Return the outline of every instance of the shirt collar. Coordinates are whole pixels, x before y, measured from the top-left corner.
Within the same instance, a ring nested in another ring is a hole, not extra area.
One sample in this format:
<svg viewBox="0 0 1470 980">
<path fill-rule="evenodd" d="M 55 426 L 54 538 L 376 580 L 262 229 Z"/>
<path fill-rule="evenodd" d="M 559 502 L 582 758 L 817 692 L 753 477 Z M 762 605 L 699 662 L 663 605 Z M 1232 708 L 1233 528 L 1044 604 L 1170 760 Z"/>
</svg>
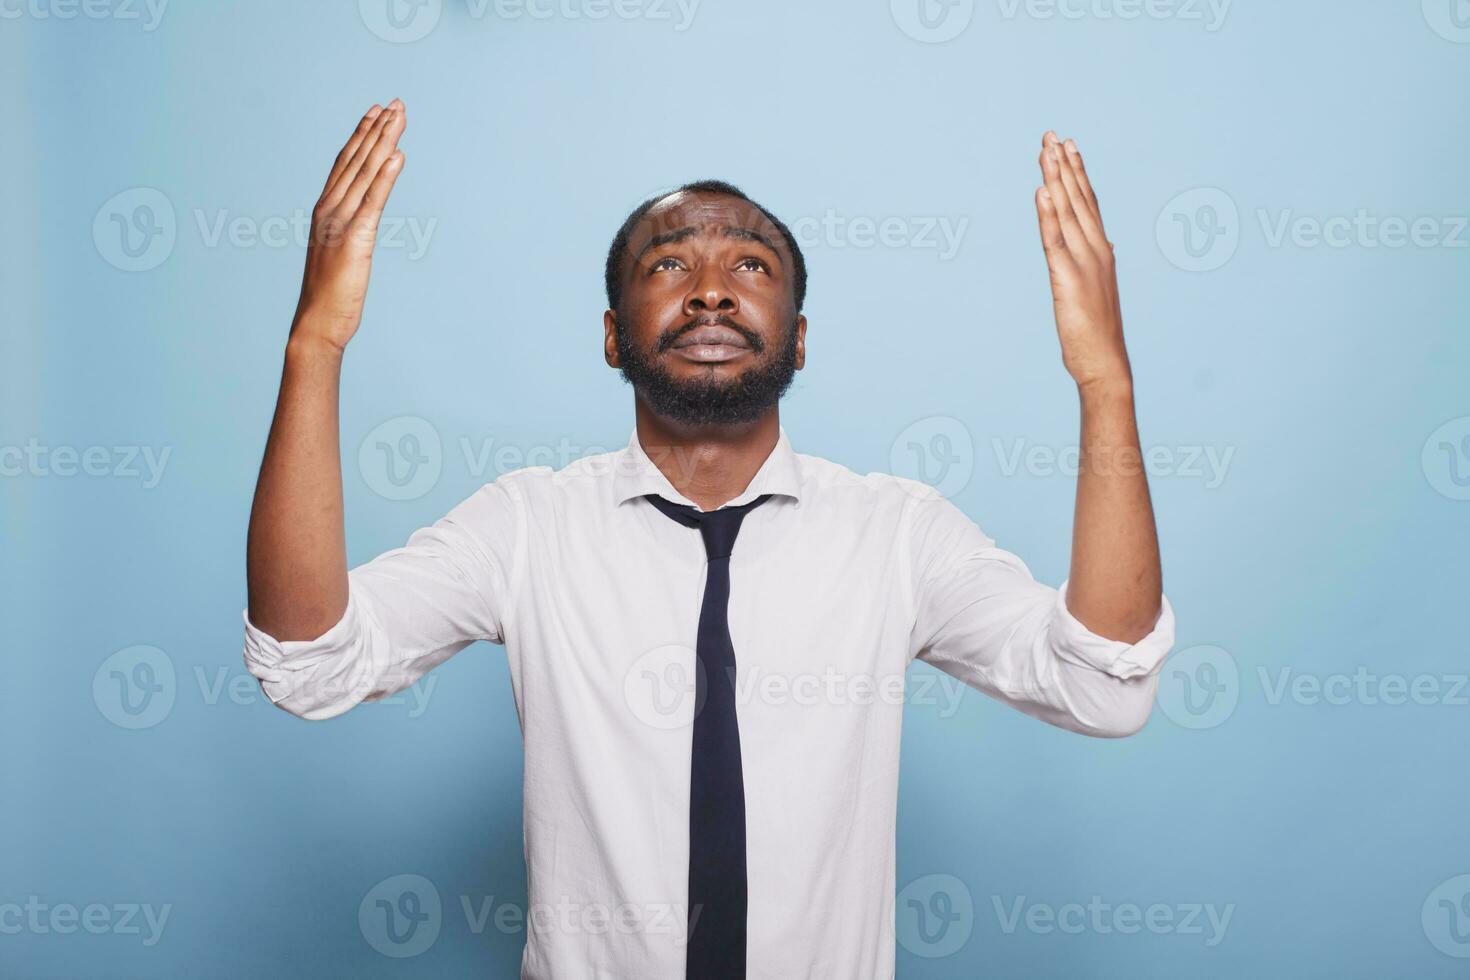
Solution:
<svg viewBox="0 0 1470 980">
<path fill-rule="evenodd" d="M 654 493 L 674 502 L 697 507 L 694 503 L 676 490 L 645 451 L 639 440 L 635 426 L 627 447 L 618 453 L 614 468 L 614 501 L 617 506 L 632 498 Z M 745 489 L 724 506 L 736 506 L 744 504 L 763 494 L 784 495 L 800 500 L 800 472 L 798 462 L 784 427 L 779 427 L 777 443 Z"/>
</svg>

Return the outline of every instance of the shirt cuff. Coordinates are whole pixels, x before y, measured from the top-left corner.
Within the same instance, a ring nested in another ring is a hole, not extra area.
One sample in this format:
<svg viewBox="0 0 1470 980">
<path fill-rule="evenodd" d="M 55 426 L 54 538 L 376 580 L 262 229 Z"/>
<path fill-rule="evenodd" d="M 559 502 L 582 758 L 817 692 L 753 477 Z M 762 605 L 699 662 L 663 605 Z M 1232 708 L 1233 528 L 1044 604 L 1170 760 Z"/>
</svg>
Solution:
<svg viewBox="0 0 1470 980">
<path fill-rule="evenodd" d="M 347 606 L 338 622 L 315 640 L 280 641 L 260 629 L 251 622 L 247 610 L 241 611 L 245 630 L 244 659 L 252 674 L 261 680 L 278 681 L 282 679 L 282 672 L 305 669 L 339 655 L 355 642 L 360 633 L 360 615 L 354 595 L 350 591 Z"/>
<path fill-rule="evenodd" d="M 1121 679 L 1130 679 L 1149 675 L 1157 671 L 1173 646 L 1175 637 L 1175 617 L 1167 596 L 1161 595 L 1161 608 L 1154 627 L 1149 634 L 1132 644 L 1103 637 L 1091 631 L 1069 611 L 1066 605 L 1068 582 L 1064 581 L 1058 590 L 1055 608 L 1056 620 L 1054 631 L 1060 653 L 1069 660 L 1107 673 Z"/>
</svg>

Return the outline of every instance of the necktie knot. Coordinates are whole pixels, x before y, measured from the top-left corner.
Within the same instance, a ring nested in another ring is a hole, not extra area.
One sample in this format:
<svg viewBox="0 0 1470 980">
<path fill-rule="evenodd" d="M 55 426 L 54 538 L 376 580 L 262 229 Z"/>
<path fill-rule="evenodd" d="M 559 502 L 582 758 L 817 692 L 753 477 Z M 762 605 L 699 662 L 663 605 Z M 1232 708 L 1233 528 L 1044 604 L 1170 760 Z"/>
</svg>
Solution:
<svg viewBox="0 0 1470 980">
<path fill-rule="evenodd" d="M 700 531 L 706 548 L 707 560 L 712 561 L 730 557 L 742 522 L 747 513 L 770 498 L 770 494 L 761 495 L 747 504 L 731 507 L 724 507 L 711 511 L 701 511 L 691 506 L 674 503 L 654 494 L 650 494 L 646 497 L 656 508 L 672 519 L 689 527 L 697 527 Z"/>
</svg>

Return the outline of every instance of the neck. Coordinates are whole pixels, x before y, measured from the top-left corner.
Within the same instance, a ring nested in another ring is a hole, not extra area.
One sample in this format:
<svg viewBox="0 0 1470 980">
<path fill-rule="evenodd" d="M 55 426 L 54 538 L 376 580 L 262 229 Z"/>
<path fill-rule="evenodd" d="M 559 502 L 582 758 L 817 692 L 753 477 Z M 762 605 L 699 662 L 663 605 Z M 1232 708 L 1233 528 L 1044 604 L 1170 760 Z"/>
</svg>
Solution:
<svg viewBox="0 0 1470 980">
<path fill-rule="evenodd" d="M 707 511 L 724 505 L 744 491 L 779 440 L 779 415 L 775 406 L 755 422 L 733 425 L 686 426 L 654 414 L 639 398 L 636 402 L 636 426 L 639 442 L 648 456 L 678 492 Z"/>
</svg>

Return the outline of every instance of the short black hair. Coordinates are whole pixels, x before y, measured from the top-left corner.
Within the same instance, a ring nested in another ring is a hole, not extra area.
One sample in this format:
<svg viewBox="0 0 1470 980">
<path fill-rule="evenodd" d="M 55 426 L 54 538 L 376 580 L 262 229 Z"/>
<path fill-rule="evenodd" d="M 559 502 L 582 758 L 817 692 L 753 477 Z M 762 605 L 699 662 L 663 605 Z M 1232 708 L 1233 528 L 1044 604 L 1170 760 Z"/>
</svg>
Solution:
<svg viewBox="0 0 1470 980">
<path fill-rule="evenodd" d="M 734 185 L 721 180 L 707 179 L 687 183 L 675 189 L 645 200 L 629 214 L 618 231 L 608 251 L 605 266 L 605 286 L 609 308 L 617 312 L 622 296 L 623 255 L 629 250 L 630 238 L 634 228 L 656 204 L 668 197 L 682 192 L 713 194 L 736 198 L 753 206 L 776 227 L 785 241 L 793 260 L 792 278 L 795 306 L 798 313 L 802 308 L 806 294 L 807 274 L 804 257 L 794 236 L 782 221 Z"/>
</svg>

